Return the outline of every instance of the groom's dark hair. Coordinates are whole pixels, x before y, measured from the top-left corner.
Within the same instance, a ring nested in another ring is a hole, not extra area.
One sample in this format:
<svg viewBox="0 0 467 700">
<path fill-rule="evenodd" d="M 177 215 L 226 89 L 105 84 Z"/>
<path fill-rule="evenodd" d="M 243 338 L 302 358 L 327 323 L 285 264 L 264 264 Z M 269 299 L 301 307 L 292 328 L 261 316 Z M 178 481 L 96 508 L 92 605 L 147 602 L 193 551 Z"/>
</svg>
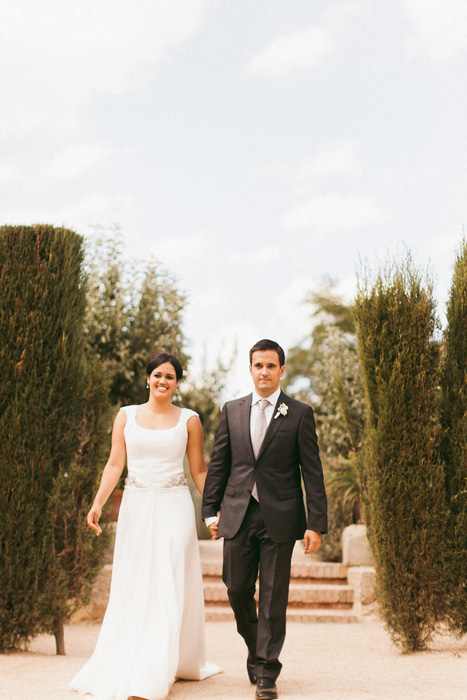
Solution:
<svg viewBox="0 0 467 700">
<path fill-rule="evenodd" d="M 276 342 L 268 339 L 262 339 L 256 343 L 249 351 L 250 366 L 252 362 L 253 353 L 257 351 L 264 351 L 271 350 L 277 352 L 279 359 L 279 363 L 282 367 L 285 363 L 285 355 L 284 351 L 280 345 Z"/>
</svg>

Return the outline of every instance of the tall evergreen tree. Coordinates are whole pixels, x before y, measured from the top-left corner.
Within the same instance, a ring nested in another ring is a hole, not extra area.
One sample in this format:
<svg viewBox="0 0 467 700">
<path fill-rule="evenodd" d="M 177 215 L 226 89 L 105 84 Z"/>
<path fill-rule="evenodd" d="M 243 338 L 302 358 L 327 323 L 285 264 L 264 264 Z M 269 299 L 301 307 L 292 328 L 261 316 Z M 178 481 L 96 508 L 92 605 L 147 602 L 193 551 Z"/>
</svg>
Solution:
<svg viewBox="0 0 467 700">
<path fill-rule="evenodd" d="M 57 632 L 69 609 L 68 603 L 73 575 L 63 564 L 76 554 L 75 542 L 62 536 L 59 531 L 74 526 L 59 512 L 65 502 L 57 504 L 56 497 L 60 479 L 71 469 L 80 448 L 79 430 L 85 416 L 87 375 L 83 339 L 85 299 L 82 270 L 82 238 L 72 231 L 45 226 L 29 227 L 1 227 L 0 232 L 0 386 L 0 468 L 2 476 L 0 542 L 0 650 L 14 648 L 40 632 Z"/>
<path fill-rule="evenodd" d="M 439 345 L 434 341 L 435 317 L 431 288 L 424 288 L 410 259 L 379 274 L 374 284 L 362 283 L 357 296 L 355 309 L 360 360 L 366 394 L 367 416 L 364 439 L 365 449 L 364 474 L 366 489 L 366 520 L 376 566 L 378 598 L 381 614 L 393 638 L 407 651 L 423 649 L 442 615 L 444 589 L 443 552 L 443 533 L 445 520 L 444 477 L 438 454 L 439 442 L 439 409 L 437 393 L 439 378 Z"/>
<path fill-rule="evenodd" d="M 448 514 L 445 538 L 447 557 L 447 571 L 446 580 L 448 619 L 451 628 L 463 634 L 467 633 L 467 422 L 467 244 L 464 240 L 456 261 L 447 312 L 447 326 L 444 336 L 444 347 L 441 378 L 442 397 L 441 404 L 441 422 L 443 432 L 441 446 L 441 455 L 445 465 Z"/>
</svg>

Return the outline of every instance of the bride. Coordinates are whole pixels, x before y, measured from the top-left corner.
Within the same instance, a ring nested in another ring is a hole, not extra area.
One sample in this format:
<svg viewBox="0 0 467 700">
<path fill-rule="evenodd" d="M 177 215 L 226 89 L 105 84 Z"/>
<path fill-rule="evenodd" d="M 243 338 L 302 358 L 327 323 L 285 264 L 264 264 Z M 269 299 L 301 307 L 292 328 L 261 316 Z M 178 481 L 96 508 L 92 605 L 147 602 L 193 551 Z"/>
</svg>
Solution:
<svg viewBox="0 0 467 700">
<path fill-rule="evenodd" d="M 222 670 L 205 660 L 204 605 L 201 568 L 193 505 L 183 469 L 183 460 L 186 453 L 194 483 L 202 494 L 206 475 L 203 453 L 203 431 L 198 415 L 191 410 L 174 406 L 170 401 L 183 372 L 180 362 L 172 355 L 161 351 L 150 359 L 146 368 L 149 399 L 146 404 L 123 407 L 114 422 L 110 457 L 104 469 L 99 489 L 87 518 L 88 525 L 98 536 L 101 531 L 99 524 L 102 508 L 119 480 L 127 456 L 128 472 L 118 520 L 110 597 L 97 645 L 91 658 L 70 683 L 70 689 L 93 696 L 97 700 L 127 700 L 131 698 L 162 700 L 166 698 L 175 679 L 202 680 Z"/>
</svg>

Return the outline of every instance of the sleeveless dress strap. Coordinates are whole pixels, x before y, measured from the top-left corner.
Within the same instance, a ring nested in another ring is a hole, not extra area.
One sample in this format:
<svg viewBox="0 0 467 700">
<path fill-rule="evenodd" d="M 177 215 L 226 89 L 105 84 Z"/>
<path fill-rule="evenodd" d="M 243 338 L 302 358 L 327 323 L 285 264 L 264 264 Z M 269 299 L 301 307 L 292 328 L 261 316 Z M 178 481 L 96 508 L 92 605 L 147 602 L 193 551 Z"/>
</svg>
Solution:
<svg viewBox="0 0 467 700">
<path fill-rule="evenodd" d="M 136 405 L 127 405 L 129 406 L 124 406 L 119 409 L 124 411 L 127 417 L 127 426 L 130 421 L 136 423 L 136 414 L 138 406 Z"/>
<path fill-rule="evenodd" d="M 181 423 L 187 424 L 189 419 L 193 416 L 198 416 L 200 415 L 196 412 L 190 409 L 186 408 L 182 408 L 182 410 L 180 420 Z"/>
</svg>

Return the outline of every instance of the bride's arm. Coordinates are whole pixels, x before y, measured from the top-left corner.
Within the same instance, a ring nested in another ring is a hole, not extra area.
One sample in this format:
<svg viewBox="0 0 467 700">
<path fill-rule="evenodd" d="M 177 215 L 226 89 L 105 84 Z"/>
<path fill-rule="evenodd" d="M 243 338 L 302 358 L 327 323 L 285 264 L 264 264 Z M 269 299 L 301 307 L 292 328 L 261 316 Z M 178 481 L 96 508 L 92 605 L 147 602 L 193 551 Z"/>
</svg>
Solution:
<svg viewBox="0 0 467 700">
<path fill-rule="evenodd" d="M 198 416 L 193 416 L 188 420 L 187 427 L 188 433 L 187 456 L 190 468 L 190 473 L 198 490 L 202 495 L 207 472 L 203 452 L 203 431 L 201 423 Z"/>
<path fill-rule="evenodd" d="M 126 415 L 124 411 L 120 410 L 115 419 L 112 432 L 112 439 L 110 456 L 104 468 L 99 488 L 91 508 L 87 516 L 87 522 L 89 527 L 98 535 L 102 532 L 98 522 L 102 513 L 102 509 L 107 500 L 117 484 L 124 468 L 126 455 L 126 449 L 124 435 L 124 429 L 126 422 Z"/>
</svg>

